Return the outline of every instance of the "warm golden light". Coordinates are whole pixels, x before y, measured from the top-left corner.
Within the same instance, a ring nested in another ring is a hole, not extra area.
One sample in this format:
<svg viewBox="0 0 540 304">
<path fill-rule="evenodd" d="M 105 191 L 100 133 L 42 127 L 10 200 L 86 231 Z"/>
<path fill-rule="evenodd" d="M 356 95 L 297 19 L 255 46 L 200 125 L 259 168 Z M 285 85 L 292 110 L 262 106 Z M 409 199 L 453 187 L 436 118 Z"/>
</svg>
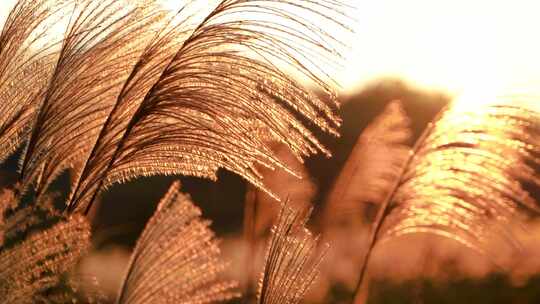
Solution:
<svg viewBox="0 0 540 304">
<path fill-rule="evenodd" d="M 540 61 L 536 59 L 540 51 L 540 42 L 534 38 L 537 30 L 540 26 L 540 20 L 534 16 L 540 7 L 540 3 L 533 1 L 503 2 L 462 0 L 442 2 L 433 2 L 417 0 L 404 1 L 381 0 L 383 1 L 351 1 L 357 8 L 352 15 L 357 21 L 354 37 L 343 37 L 352 47 L 347 56 L 346 67 L 337 78 L 346 90 L 353 89 L 379 77 L 396 77 L 426 88 L 443 90 L 451 94 L 460 95 L 465 92 L 476 95 L 488 93 L 493 94 L 516 87 L 531 86 L 540 82 Z M 170 0 L 162 0 L 165 5 L 172 9 L 178 7 L 178 1 Z"/>
<path fill-rule="evenodd" d="M 540 61 L 536 59 L 540 51 L 540 43 L 536 37 L 537 30 L 540 26 L 540 20 L 535 16 L 540 8 L 540 2 L 527 0 L 515 1 L 472 1 L 462 0 L 439 2 L 432 2 L 419 0 L 403 1 L 382 0 L 378 1 L 357 1 L 347 0 L 358 8 L 350 14 L 358 21 L 354 28 L 355 32 L 353 38 L 346 36 L 339 38 L 353 46 L 347 56 L 346 67 L 337 78 L 344 88 L 349 90 L 381 77 L 397 77 L 424 88 L 441 89 L 452 94 L 459 95 L 464 92 L 476 94 L 505 91 L 509 88 L 532 86 L 540 82 Z M 0 3 L 0 16 L 3 20 L 9 8 L 15 0 L 7 0 Z M 164 6 L 172 10 L 176 9 L 184 2 L 175 0 L 161 0 Z M 209 1 L 200 1 L 207 6 Z M 325 20 L 319 20 L 324 24 Z"/>
<path fill-rule="evenodd" d="M 434 2 L 414 0 L 405 2 L 384 0 L 382 1 L 359 1 L 357 17 L 359 21 L 357 29 L 356 39 L 353 43 L 354 55 L 351 59 L 348 71 L 343 75 L 350 84 L 362 83 L 378 76 L 395 76 L 426 87 L 443 89 L 451 93 L 474 92 L 482 93 L 504 90 L 519 84 L 534 83 L 540 79 L 537 56 L 540 46 L 537 40 L 533 38 L 539 26 L 539 22 L 535 15 L 540 5 L 533 1 L 504 2 L 460 0 L 456 1 Z"/>
<path fill-rule="evenodd" d="M 0 287 L 0 303 L 99 303 L 113 301 L 117 304 L 247 302 L 263 304 L 382 303 L 422 302 L 469 303 L 471 299 L 506 299 L 508 303 L 540 303 L 535 288 L 540 279 L 540 90 L 540 64 L 536 58 L 540 45 L 535 39 L 537 3 L 518 0 L 511 5 L 484 0 L 456 1 L 341 0 L 0 0 Z M 157 198 L 170 181 L 172 185 L 157 205 Z"/>
</svg>

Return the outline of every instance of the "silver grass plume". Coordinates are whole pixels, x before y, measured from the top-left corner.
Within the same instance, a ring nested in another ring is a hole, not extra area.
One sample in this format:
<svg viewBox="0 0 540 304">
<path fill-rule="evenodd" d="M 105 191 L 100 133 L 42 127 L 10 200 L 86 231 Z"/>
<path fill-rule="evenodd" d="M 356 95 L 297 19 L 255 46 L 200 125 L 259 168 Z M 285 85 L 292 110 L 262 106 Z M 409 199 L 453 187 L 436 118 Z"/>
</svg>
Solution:
<svg viewBox="0 0 540 304">
<path fill-rule="evenodd" d="M 47 85 L 51 70 L 54 54 L 51 50 L 54 44 L 51 38 L 46 35 L 49 24 L 58 20 L 56 16 L 61 8 L 65 6 L 68 1 L 36 0 L 20 0 L 15 3 L 2 27 L 0 37 L 0 162 L 16 150 L 29 131 L 28 127 L 38 104 L 39 96 Z"/>
<path fill-rule="evenodd" d="M 369 246 L 362 270 L 363 275 L 374 245 L 392 237 L 413 233 L 427 232 L 450 238 L 486 254 L 498 264 L 497 250 L 487 250 L 492 242 L 502 243 L 511 250 L 520 244 L 512 230 L 526 219 L 539 214 L 538 201 L 527 192 L 531 189 L 538 191 L 540 184 L 538 172 L 540 145 L 540 114 L 526 98 L 516 96 L 503 98 L 476 106 L 465 102 L 454 103 L 436 118 L 415 145 L 414 152 L 381 209 L 374 224 Z"/>
<path fill-rule="evenodd" d="M 131 71 L 118 96 L 114 105 L 101 126 L 97 137 L 91 147 L 91 151 L 80 170 L 75 171 L 75 177 L 68 200 L 68 206 L 73 207 L 72 202 L 81 199 L 79 196 L 90 188 L 98 186 L 87 183 L 91 180 L 92 175 L 101 173 L 100 169 L 105 168 L 106 162 L 100 161 L 110 159 L 114 153 L 116 143 L 121 137 L 141 101 L 160 76 L 163 70 L 174 55 L 183 37 L 187 35 L 192 16 L 187 16 L 179 22 L 175 20 L 183 16 L 182 9 L 171 18 L 166 19 L 156 33 L 150 37 L 142 52 L 133 65 Z"/>
<path fill-rule="evenodd" d="M 3 221 L 0 228 L 4 236 L 0 249 L 0 297 L 3 303 L 15 303 L 19 304 L 28 303 L 48 303 L 45 298 L 71 299 L 76 295 L 59 286 L 65 281 L 66 272 L 71 271 L 90 247 L 90 226 L 86 219 L 80 215 L 65 217 L 53 209 L 50 198 L 44 196 L 42 201 L 34 205 L 26 206 L 12 202 L 1 202 L 11 205 L 2 214 Z M 15 194 L 2 197 L 15 199 Z"/>
<path fill-rule="evenodd" d="M 135 247 L 117 302 L 122 304 L 149 303 L 191 303 L 196 304 L 213 303 L 230 299 L 239 296 L 234 290 L 236 283 L 224 281 L 219 278 L 226 266 L 219 258 L 220 252 L 217 239 L 209 227 L 210 222 L 200 219 L 201 211 L 190 201 L 189 197 L 180 192 L 180 183 L 175 181 L 160 202 L 156 211 L 147 224 Z"/>
<path fill-rule="evenodd" d="M 51 79 L 41 99 L 39 108 L 33 123 L 28 145 L 22 161 L 22 172 L 23 192 L 30 184 L 35 183 L 38 196 L 46 191 L 47 187 L 59 173 L 68 168 L 73 168 L 76 174 L 87 157 L 103 123 L 113 104 L 134 63 L 142 51 L 147 33 L 164 15 L 151 4 L 140 4 L 136 1 L 122 0 L 82 0 L 74 2 L 65 9 L 70 16 Z"/>
<path fill-rule="evenodd" d="M 325 210 L 323 214 L 323 226 L 330 225 L 350 220 L 359 221 L 362 217 L 362 211 L 367 203 L 379 204 L 383 201 L 395 180 L 399 177 L 403 166 L 406 162 L 410 151 L 408 144 L 411 138 L 410 122 L 399 99 L 389 103 L 378 117 L 366 127 L 359 137 L 331 190 L 326 200 Z"/>
<path fill-rule="evenodd" d="M 531 196 L 527 189 L 539 189 L 540 181 L 537 176 L 540 147 L 540 113 L 525 106 L 516 105 L 510 103 L 494 103 L 479 107 L 474 107 L 458 104 L 449 110 L 436 122 L 423 142 L 416 151 L 401 179 L 381 231 L 381 238 L 417 232 L 429 232 L 448 236 L 474 248 L 486 243 L 492 237 L 498 236 L 513 245 L 515 238 L 510 229 L 514 223 L 533 215 L 538 215 L 540 211 L 537 200 Z"/>
<path fill-rule="evenodd" d="M 339 17 L 344 17 L 345 5 L 338 1 L 274 0 L 255 1 L 223 0 L 204 20 L 193 28 L 167 61 L 155 60 L 158 52 L 145 52 L 124 87 L 83 170 L 69 204 L 70 209 L 89 208 L 99 192 L 113 183 L 128 180 L 142 175 L 181 174 L 216 179 L 217 168 L 224 168 L 242 176 L 261 189 L 267 190 L 255 165 L 273 168 L 285 166 L 275 157 L 267 143 L 267 139 L 271 138 L 288 146 L 298 158 L 322 151 L 328 153 L 298 117 L 303 117 L 324 130 L 335 134 L 340 121 L 334 114 L 336 99 L 331 82 L 320 67 L 340 57 L 336 49 L 338 44 L 331 35 L 301 15 L 309 14 L 332 20 L 341 28 Z M 324 102 L 295 81 L 286 73 L 276 67 L 276 61 L 282 62 L 298 71 L 330 96 L 330 104 Z M 148 69 L 152 70 L 150 81 L 141 81 L 141 73 Z M 252 13 L 259 18 L 238 17 L 245 12 Z M 152 43 L 150 49 L 157 47 Z"/>
<path fill-rule="evenodd" d="M 321 247 L 325 248 L 322 253 L 318 252 L 319 247 L 318 237 L 313 236 L 305 226 L 311 212 L 302 212 L 288 207 L 285 202 L 281 209 L 276 223 L 272 229 L 266 256 L 264 269 L 261 274 L 256 303 L 262 304 L 279 303 L 293 304 L 300 303 L 304 296 L 319 274 L 319 267 L 326 251 L 327 245 Z"/>
<path fill-rule="evenodd" d="M 326 260 L 321 267 L 323 275 L 321 279 L 332 282 L 340 282 L 346 286 L 356 283 L 357 275 L 349 270 L 359 266 L 363 261 L 359 253 L 365 246 L 366 238 L 369 225 L 368 212 L 369 204 L 380 206 L 386 196 L 401 173 L 402 169 L 408 158 L 410 151 L 409 143 L 411 138 L 410 122 L 403 108 L 401 101 L 393 99 L 383 110 L 361 133 L 327 196 L 319 224 L 325 241 L 331 244 Z"/>
</svg>

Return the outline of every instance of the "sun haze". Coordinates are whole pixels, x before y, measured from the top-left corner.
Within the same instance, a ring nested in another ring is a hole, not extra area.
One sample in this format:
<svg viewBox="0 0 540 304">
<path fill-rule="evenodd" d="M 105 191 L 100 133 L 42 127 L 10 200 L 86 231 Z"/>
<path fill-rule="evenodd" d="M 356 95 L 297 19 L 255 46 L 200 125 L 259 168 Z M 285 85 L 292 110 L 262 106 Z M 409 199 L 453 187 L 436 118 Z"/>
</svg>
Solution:
<svg viewBox="0 0 540 304">
<path fill-rule="evenodd" d="M 357 21 L 352 36 L 337 37 L 352 47 L 346 54 L 346 68 L 336 77 L 346 90 L 350 90 L 380 77 L 395 77 L 425 88 L 439 89 L 451 94 L 475 91 L 494 93 L 512 87 L 530 86 L 540 83 L 540 61 L 536 58 L 540 51 L 540 44 L 535 37 L 540 21 L 535 15 L 540 8 L 538 1 L 490 1 L 486 0 L 472 1 L 462 0 L 438 2 L 417 0 L 404 1 L 390 0 L 369 1 L 363 0 L 345 0 L 357 8 L 349 12 Z M 0 18 L 4 19 L 15 0 L 4 0 L 0 5 Z M 178 0 L 161 0 L 166 7 L 173 9 L 179 7 Z M 323 29 L 326 21 L 320 20 Z"/>
</svg>

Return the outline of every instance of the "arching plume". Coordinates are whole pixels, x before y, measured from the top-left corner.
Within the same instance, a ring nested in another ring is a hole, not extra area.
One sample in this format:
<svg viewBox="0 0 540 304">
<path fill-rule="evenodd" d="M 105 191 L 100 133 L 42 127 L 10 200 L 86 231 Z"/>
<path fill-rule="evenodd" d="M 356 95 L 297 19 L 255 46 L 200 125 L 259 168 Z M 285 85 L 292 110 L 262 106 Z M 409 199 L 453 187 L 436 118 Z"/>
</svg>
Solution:
<svg viewBox="0 0 540 304">
<path fill-rule="evenodd" d="M 143 175 L 170 174 L 190 175 L 215 179 L 218 168 L 224 168 L 241 175 L 260 188 L 266 190 L 255 165 L 259 164 L 268 167 L 284 167 L 273 154 L 265 141 L 270 138 L 285 144 L 300 158 L 320 151 L 327 152 L 298 117 L 312 122 L 324 130 L 333 133 L 340 120 L 334 115 L 335 96 L 332 92 L 332 82 L 320 67 L 337 58 L 336 40 L 302 15 L 313 15 L 334 20 L 338 27 L 343 26 L 334 16 L 343 17 L 345 6 L 337 1 L 286 1 L 278 0 L 256 1 L 227 0 L 221 2 L 204 20 L 195 26 L 191 33 L 174 52 L 170 58 L 164 58 L 157 50 L 161 46 L 154 40 L 140 59 L 120 94 L 83 169 L 69 204 L 71 210 L 90 206 L 98 193 L 110 184 Z M 275 65 L 281 62 L 299 72 L 327 94 L 330 99 L 329 103 L 321 100 Z M 142 79 L 143 72 L 150 70 L 150 77 Z M 247 12 L 257 17 L 245 18 Z"/>
<path fill-rule="evenodd" d="M 305 226 L 310 214 L 290 208 L 285 204 L 281 208 L 277 221 L 272 230 L 272 234 L 269 242 L 265 265 L 260 279 L 256 303 L 261 304 L 275 303 L 280 304 L 296 304 L 301 302 L 304 296 L 319 274 L 319 266 L 326 252 L 318 253 L 318 237 L 313 236 Z"/>
<path fill-rule="evenodd" d="M 540 114 L 529 98 L 511 96 L 478 105 L 467 102 L 456 102 L 440 113 L 417 142 L 405 168 L 383 204 L 374 224 L 361 275 L 365 272 L 374 245 L 389 238 L 406 234 L 428 232 L 453 239 L 473 249 L 485 253 L 502 266 L 508 266 L 498 259 L 498 252 L 486 249 L 495 242 L 511 249 L 518 245 L 517 235 L 511 232 L 528 218 L 539 216 L 540 210 L 537 200 L 528 192 L 540 190 L 540 181 L 538 177 L 538 157 L 540 150 Z"/>
<path fill-rule="evenodd" d="M 155 10 L 151 0 L 141 5 L 137 1 L 95 0 L 76 1 L 66 9 L 71 14 L 51 79 L 44 93 L 32 127 L 30 139 L 22 163 L 23 190 L 35 182 L 38 195 L 42 194 L 48 185 L 59 173 L 68 168 L 73 168 L 76 174 L 87 157 L 103 123 L 111 109 L 121 88 L 139 55 L 153 25 L 163 17 L 163 12 Z"/>
<path fill-rule="evenodd" d="M 55 56 L 53 49 L 54 39 L 46 35 L 48 27 L 54 22 L 59 21 L 60 9 L 65 7 L 70 1 L 59 2 L 50 0 L 20 0 L 15 3 L 2 27 L 0 37 L 0 162 L 16 150 L 27 135 L 32 118 L 36 109 L 39 105 L 39 97 L 48 83 Z"/>
<path fill-rule="evenodd" d="M 223 301 L 238 296 L 234 289 L 236 283 L 224 281 L 220 277 L 225 267 L 224 263 L 219 260 L 219 253 L 218 242 L 209 226 L 210 222 L 200 219 L 201 211 L 189 201 L 189 197 L 179 192 L 180 188 L 179 182 L 175 182 L 160 202 L 155 213 L 150 220 L 136 244 L 117 303 L 121 304 L 150 303 L 194 303 L 202 304 Z"/>
</svg>

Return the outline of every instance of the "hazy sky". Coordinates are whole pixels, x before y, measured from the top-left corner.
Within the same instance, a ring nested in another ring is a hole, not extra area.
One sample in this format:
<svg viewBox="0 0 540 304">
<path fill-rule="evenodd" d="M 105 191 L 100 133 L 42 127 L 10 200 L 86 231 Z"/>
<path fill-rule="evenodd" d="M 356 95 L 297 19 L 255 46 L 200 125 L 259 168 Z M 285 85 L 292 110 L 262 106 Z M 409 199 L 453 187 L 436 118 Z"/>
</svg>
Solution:
<svg viewBox="0 0 540 304">
<path fill-rule="evenodd" d="M 540 27 L 540 20 L 537 16 L 540 6 L 540 1 L 453 0 L 449 1 L 431 0 L 348 0 L 359 8 L 351 12 L 358 21 L 354 37 L 350 42 L 352 49 L 347 62 L 347 69 L 338 77 L 346 88 L 361 85 L 375 78 L 386 76 L 396 76 L 425 87 L 433 87 L 455 93 L 473 90 L 501 90 L 511 85 L 522 84 L 530 85 L 540 83 L 540 62 L 537 58 L 540 53 L 540 43 L 537 38 Z M 13 0 L 1 0 L 0 9 L 2 20 Z M 179 0 L 167 0 L 174 4 Z"/>
</svg>

